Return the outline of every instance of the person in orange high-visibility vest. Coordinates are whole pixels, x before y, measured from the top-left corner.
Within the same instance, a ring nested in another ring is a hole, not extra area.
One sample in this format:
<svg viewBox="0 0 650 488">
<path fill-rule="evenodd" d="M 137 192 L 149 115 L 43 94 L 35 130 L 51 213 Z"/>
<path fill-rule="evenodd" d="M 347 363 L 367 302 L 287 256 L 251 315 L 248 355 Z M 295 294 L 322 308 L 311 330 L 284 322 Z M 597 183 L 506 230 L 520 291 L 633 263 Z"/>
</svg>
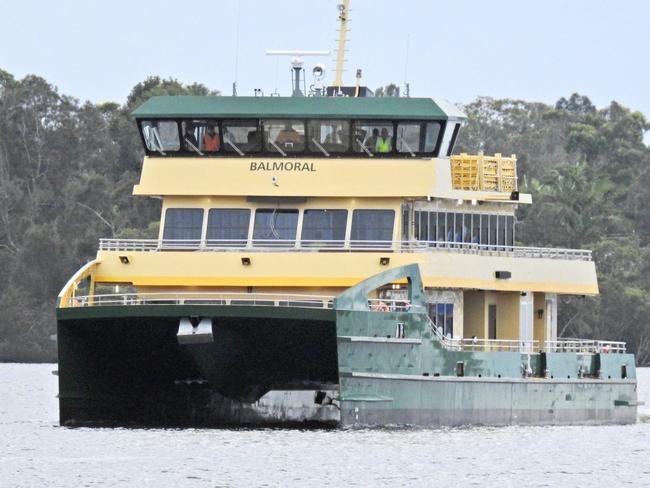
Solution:
<svg viewBox="0 0 650 488">
<path fill-rule="evenodd" d="M 204 146 L 203 150 L 206 152 L 215 152 L 219 151 L 220 145 L 220 140 L 219 136 L 216 132 L 214 126 L 210 126 L 204 135 L 203 140 L 203 146 Z"/>
</svg>

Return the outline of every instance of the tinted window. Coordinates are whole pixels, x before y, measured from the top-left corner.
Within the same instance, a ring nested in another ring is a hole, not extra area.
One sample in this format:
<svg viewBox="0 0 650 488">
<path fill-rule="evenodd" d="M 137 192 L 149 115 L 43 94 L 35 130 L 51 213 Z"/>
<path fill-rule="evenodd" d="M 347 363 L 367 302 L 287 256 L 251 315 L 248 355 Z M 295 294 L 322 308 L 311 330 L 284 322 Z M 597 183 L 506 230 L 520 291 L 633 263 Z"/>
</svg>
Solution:
<svg viewBox="0 0 650 488">
<path fill-rule="evenodd" d="M 480 214 L 473 214 L 472 217 L 472 238 L 471 242 L 474 243 L 479 243 L 480 241 L 480 226 L 481 218 Z"/>
<path fill-rule="evenodd" d="M 321 210 L 309 209 L 304 211 L 303 218 L 302 237 L 303 245 L 309 246 L 310 244 L 317 245 L 321 243 L 317 242 L 308 242 L 304 243 L 304 241 L 338 241 L 335 246 L 342 246 L 345 239 L 347 216 L 347 210 L 329 210 L 325 209 Z"/>
<path fill-rule="evenodd" d="M 489 218 L 489 244 L 491 245 L 495 245 L 497 241 L 497 216 L 495 215 L 490 215 Z"/>
<path fill-rule="evenodd" d="M 254 245 L 261 246 L 294 246 L 296 237 L 298 214 L 298 210 L 274 209 L 258 209 L 255 213 L 254 229 L 253 233 Z M 274 243 L 270 241 L 288 241 L 290 242 Z"/>
<path fill-rule="evenodd" d="M 460 128 L 461 123 L 457 123 L 454 127 L 452 135 L 447 151 L 447 156 L 451 155 L 457 139 Z"/>
<path fill-rule="evenodd" d="M 223 147 L 225 151 L 230 153 L 245 154 L 261 151 L 262 143 L 261 133 L 259 129 L 257 120 L 252 121 L 240 120 L 231 120 L 229 121 L 224 121 L 222 125 L 223 129 Z"/>
<path fill-rule="evenodd" d="M 219 152 L 221 146 L 221 138 L 219 128 L 217 121 L 205 120 L 186 120 L 181 123 L 183 150 L 203 155 Z"/>
<path fill-rule="evenodd" d="M 432 153 L 434 152 L 437 146 L 441 128 L 441 124 L 438 122 L 427 122 L 425 128 L 425 132 L 423 152 Z"/>
<path fill-rule="evenodd" d="M 398 152 L 403 153 L 414 154 L 420 151 L 421 125 L 420 123 L 399 123 L 397 129 L 396 148 Z"/>
<path fill-rule="evenodd" d="M 161 153 L 168 151 L 178 151 L 180 148 L 178 126 L 177 121 L 143 121 L 141 124 L 142 132 L 146 147 L 150 151 Z"/>
<path fill-rule="evenodd" d="M 250 209 L 220 209 L 214 208 L 209 210 L 206 237 L 207 240 L 215 240 L 219 242 L 210 243 L 216 245 L 245 246 L 247 242 L 250 217 Z"/>
<path fill-rule="evenodd" d="M 514 218 L 511 216 L 507 216 L 507 222 L 506 227 L 507 231 L 506 240 L 506 245 L 509 246 L 513 246 L 514 244 Z"/>
<path fill-rule="evenodd" d="M 201 236 L 203 217 L 203 209 L 179 208 L 170 208 L 166 210 L 163 239 L 174 240 L 200 240 Z"/>
<path fill-rule="evenodd" d="M 395 211 L 391 210 L 354 210 L 353 214 L 351 234 L 350 240 L 355 241 L 392 241 L 394 220 Z"/>
<path fill-rule="evenodd" d="M 391 122 L 358 121 L 354 123 L 353 147 L 355 152 L 376 153 L 388 153 L 392 151 L 393 143 L 393 126 Z"/>
<path fill-rule="evenodd" d="M 266 120 L 264 123 L 264 134 L 265 150 L 269 152 L 284 154 L 303 152 L 305 149 L 305 129 L 303 121 L 299 120 Z"/>
<path fill-rule="evenodd" d="M 429 215 L 429 233 L 428 240 L 431 241 L 436 241 L 438 240 L 437 233 L 437 212 L 431 212 Z"/>
<path fill-rule="evenodd" d="M 308 144 L 310 151 L 320 153 L 324 151 L 328 153 L 339 153 L 349 151 L 350 141 L 350 128 L 349 121 L 341 120 L 329 120 L 325 121 L 319 120 L 313 120 L 309 122 L 309 139 Z"/>
</svg>

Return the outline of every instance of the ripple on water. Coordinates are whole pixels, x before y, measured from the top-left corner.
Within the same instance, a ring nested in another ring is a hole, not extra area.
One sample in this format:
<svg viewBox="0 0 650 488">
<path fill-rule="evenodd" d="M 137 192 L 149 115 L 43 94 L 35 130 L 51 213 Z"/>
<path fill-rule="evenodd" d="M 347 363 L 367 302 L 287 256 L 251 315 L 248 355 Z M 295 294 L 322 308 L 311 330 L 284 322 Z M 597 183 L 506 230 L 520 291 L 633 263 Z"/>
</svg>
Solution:
<svg viewBox="0 0 650 488">
<path fill-rule="evenodd" d="M 57 427 L 56 378 L 50 374 L 53 365 L 30 365 L 0 364 L 0 386 L 3 392 L 0 445 L 0 478 L 2 487 L 44 486 L 53 487 L 84 486 L 150 487 L 183 486 L 237 487 L 320 486 L 330 485 L 365 486 L 455 486 L 533 486 L 537 487 L 576 486 L 646 486 L 650 467 L 650 369 L 639 370 L 639 399 L 647 404 L 640 409 L 640 423 L 629 426 L 586 427 L 538 427 L 406 429 L 313 431 L 258 429 L 225 430 L 177 429 L 70 429 Z"/>
</svg>

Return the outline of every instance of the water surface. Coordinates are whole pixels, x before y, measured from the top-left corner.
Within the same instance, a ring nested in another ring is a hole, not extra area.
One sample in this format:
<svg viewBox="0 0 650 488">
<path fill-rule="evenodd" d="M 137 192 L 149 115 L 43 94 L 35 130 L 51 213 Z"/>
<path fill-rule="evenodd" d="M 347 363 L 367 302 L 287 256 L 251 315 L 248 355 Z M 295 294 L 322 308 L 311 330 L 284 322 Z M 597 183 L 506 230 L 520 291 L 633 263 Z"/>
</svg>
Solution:
<svg viewBox="0 0 650 488">
<path fill-rule="evenodd" d="M 57 365 L 0 364 L 0 487 L 232 487 L 323 487 L 328 486 L 389 487 L 465 487 L 543 487 L 650 486 L 650 368 L 639 369 L 639 399 L 647 403 L 639 409 L 641 421 L 635 425 L 592 427 L 529 427 L 326 431 L 270 430 L 73 429 L 58 427 L 57 378 L 50 373 Z"/>
</svg>

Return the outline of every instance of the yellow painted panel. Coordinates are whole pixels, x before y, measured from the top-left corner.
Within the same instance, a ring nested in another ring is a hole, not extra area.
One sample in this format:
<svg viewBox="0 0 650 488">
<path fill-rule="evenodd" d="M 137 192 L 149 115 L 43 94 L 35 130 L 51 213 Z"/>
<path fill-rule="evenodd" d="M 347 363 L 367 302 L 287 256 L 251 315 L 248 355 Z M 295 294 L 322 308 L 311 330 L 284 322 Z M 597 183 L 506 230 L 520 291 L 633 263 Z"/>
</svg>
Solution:
<svg viewBox="0 0 650 488">
<path fill-rule="evenodd" d="M 436 186 L 436 160 L 417 158 L 390 159 L 382 158 L 324 158 L 286 159 L 251 157 L 235 158 L 145 158 L 140 183 L 134 187 L 134 195 L 222 195 L 295 196 L 329 196 L 333 197 L 350 196 L 430 196 Z"/>
<path fill-rule="evenodd" d="M 497 305 L 497 339 L 504 340 L 515 340 L 519 339 L 520 305 L 520 292 L 511 292 L 507 293 L 496 293 Z"/>
<path fill-rule="evenodd" d="M 376 252 L 151 252 L 119 252 L 99 251 L 98 258 L 101 262 L 95 273 L 95 280 L 102 282 L 129 282 L 141 286 L 190 286 L 347 287 L 388 268 L 413 263 L 419 263 L 426 287 L 477 289 L 508 291 L 537 291 L 572 294 L 597 294 L 598 290 L 594 262 L 470 255 L 452 252 L 408 253 Z M 494 270 L 511 270 L 512 278 L 508 280 L 494 279 Z M 378 259 L 383 256 L 391 257 L 389 267 L 381 266 Z M 131 264 L 121 264 L 118 255 L 127 255 Z M 250 257 L 250 266 L 242 265 L 241 257 Z"/>
<path fill-rule="evenodd" d="M 478 338 L 487 338 L 487 319 L 485 301 L 485 292 L 481 291 L 468 291 L 464 293 L 464 309 L 463 313 L 464 319 L 464 337 L 470 338 L 474 336 Z"/>
</svg>

